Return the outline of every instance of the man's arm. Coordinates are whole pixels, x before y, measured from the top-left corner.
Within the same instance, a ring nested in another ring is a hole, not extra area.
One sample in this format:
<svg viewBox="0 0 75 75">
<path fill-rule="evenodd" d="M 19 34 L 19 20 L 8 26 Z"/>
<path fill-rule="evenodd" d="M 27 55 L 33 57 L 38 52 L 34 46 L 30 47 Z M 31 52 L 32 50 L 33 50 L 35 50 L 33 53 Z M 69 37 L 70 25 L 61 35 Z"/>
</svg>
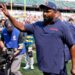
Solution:
<svg viewBox="0 0 75 75">
<path fill-rule="evenodd" d="M 24 27 L 23 23 L 19 22 L 13 17 L 10 15 L 7 9 L 5 4 L 0 4 L 0 8 L 1 6 L 0 10 L 3 12 L 6 17 L 8 17 L 8 18 L 15 27 L 22 31 L 25 31 L 25 27 Z"/>
<path fill-rule="evenodd" d="M 75 45 L 73 45 L 70 50 L 71 54 L 72 64 L 72 75 L 75 75 Z"/>
<path fill-rule="evenodd" d="M 67 44 L 67 45 L 70 50 L 71 57 L 72 63 L 72 70 L 71 68 L 72 75 L 75 75 L 75 40 L 71 32 L 69 27 L 65 24 L 63 22 L 63 27 L 62 25 L 63 31 L 62 29 L 63 33 L 63 42 L 64 40 L 65 44 Z"/>
<path fill-rule="evenodd" d="M 4 44 L 2 40 L 0 40 L 0 45 L 3 49 L 4 45 Z"/>
<path fill-rule="evenodd" d="M 8 49 L 5 47 L 4 39 L 2 33 L 1 34 L 1 41 L 0 42 L 2 46 L 2 50 L 5 51 Z"/>
<path fill-rule="evenodd" d="M 24 47 L 23 40 L 24 42 L 23 36 L 23 32 L 20 32 L 19 38 L 18 41 L 19 46 L 15 51 L 14 56 L 16 56 L 19 52 L 20 54 L 20 52 L 23 48 Z"/>
</svg>

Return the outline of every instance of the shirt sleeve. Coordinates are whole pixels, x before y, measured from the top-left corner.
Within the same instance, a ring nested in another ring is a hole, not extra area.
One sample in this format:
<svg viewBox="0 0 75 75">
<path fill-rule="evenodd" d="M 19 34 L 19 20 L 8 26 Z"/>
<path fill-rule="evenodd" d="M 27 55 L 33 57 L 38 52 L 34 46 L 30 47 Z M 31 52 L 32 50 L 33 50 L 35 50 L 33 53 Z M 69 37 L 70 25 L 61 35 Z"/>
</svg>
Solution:
<svg viewBox="0 0 75 75">
<path fill-rule="evenodd" d="M 65 25 L 63 27 L 63 32 L 64 44 L 65 42 L 70 49 L 72 45 L 75 44 L 75 41 L 72 34 L 70 29 L 69 26 Z"/>
<path fill-rule="evenodd" d="M 75 27 L 73 25 L 69 25 L 71 31 L 73 36 L 74 39 L 75 37 Z"/>
<path fill-rule="evenodd" d="M 29 32 L 33 33 L 34 31 L 34 24 L 28 24 L 24 25 L 24 26 L 27 32 Z"/>
</svg>

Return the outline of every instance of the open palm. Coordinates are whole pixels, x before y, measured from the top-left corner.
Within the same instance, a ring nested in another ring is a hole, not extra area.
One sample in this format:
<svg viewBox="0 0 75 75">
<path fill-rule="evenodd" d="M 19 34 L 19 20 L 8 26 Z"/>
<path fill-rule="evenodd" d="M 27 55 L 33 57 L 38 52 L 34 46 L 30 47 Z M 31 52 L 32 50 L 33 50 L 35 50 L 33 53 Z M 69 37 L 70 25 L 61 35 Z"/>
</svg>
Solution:
<svg viewBox="0 0 75 75">
<path fill-rule="evenodd" d="M 0 10 L 4 13 L 4 15 L 8 17 L 9 15 L 9 13 L 7 9 L 5 4 L 0 4 L 0 8 L 1 6 Z"/>
</svg>

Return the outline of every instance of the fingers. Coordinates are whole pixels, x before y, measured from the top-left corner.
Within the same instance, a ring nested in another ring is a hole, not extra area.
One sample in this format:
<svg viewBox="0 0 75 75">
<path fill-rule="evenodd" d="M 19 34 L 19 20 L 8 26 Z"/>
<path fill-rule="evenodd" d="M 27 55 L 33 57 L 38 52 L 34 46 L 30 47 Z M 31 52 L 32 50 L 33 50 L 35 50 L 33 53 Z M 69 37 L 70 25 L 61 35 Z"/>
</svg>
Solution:
<svg viewBox="0 0 75 75">
<path fill-rule="evenodd" d="M 2 9 L 6 9 L 6 4 L 0 4 L 0 8 Z"/>
<path fill-rule="evenodd" d="M 2 3 L 0 5 L 1 8 L 0 9 L 5 15 L 7 15 L 7 11 L 6 4 Z"/>
<path fill-rule="evenodd" d="M 0 4 L 0 7 L 3 8 L 4 8 L 3 4 Z"/>
<path fill-rule="evenodd" d="M 3 6 L 6 10 L 6 4 L 3 4 Z"/>
</svg>

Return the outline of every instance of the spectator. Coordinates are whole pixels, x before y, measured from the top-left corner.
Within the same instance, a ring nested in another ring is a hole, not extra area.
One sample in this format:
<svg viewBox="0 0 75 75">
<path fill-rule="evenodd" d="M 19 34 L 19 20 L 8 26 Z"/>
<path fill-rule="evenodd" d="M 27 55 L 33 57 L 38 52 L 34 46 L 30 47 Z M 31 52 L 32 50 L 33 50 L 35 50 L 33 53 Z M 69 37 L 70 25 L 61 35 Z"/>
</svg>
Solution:
<svg viewBox="0 0 75 75">
<path fill-rule="evenodd" d="M 34 39 L 32 34 L 31 33 L 27 33 L 25 40 L 26 52 L 25 60 L 26 62 L 26 67 L 25 65 L 24 69 L 30 69 L 28 68 L 33 69 L 34 69 L 34 65 L 32 64 L 34 64 L 33 51 L 33 47 Z"/>
<path fill-rule="evenodd" d="M 11 22 L 8 20 L 7 19 L 4 23 L 5 27 L 2 31 L 2 34 L 1 39 L 4 43 L 5 46 L 8 50 L 9 51 L 12 53 L 12 57 L 11 55 L 10 59 L 12 62 L 11 65 L 7 65 L 10 66 L 11 70 L 11 73 L 15 75 L 22 75 L 20 71 L 19 71 L 21 63 L 22 58 L 25 52 L 25 48 L 23 42 L 23 33 L 18 30 L 12 26 Z M 14 60 L 12 60 L 12 59 L 13 59 Z"/>
</svg>

